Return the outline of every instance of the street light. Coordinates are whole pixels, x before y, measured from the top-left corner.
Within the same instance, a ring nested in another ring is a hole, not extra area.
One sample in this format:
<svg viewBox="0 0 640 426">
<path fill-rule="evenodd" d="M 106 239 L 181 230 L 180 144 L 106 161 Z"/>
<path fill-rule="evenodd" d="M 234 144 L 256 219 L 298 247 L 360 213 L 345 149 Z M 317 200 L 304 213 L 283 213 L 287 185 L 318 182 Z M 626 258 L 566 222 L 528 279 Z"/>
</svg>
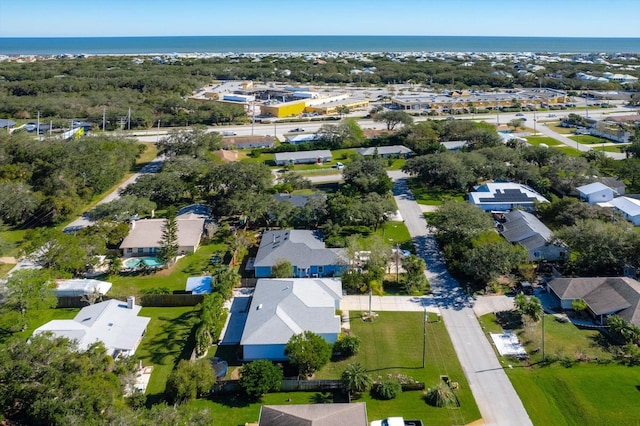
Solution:
<svg viewBox="0 0 640 426">
<path fill-rule="evenodd" d="M 424 311 L 423 332 L 423 343 L 422 364 L 422 368 L 425 368 L 426 350 L 426 326 L 428 318 L 426 307 L 424 307 Z"/>
</svg>

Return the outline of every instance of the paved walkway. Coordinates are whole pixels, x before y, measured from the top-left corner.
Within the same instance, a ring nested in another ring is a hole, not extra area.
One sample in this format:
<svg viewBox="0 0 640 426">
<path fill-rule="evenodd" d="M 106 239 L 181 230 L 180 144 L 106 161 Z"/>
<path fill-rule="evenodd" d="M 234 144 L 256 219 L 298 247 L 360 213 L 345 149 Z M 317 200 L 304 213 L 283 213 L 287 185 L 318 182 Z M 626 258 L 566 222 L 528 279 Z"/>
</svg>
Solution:
<svg viewBox="0 0 640 426">
<path fill-rule="evenodd" d="M 426 309 L 428 312 L 439 313 L 439 310 L 435 303 L 433 297 L 427 296 L 422 297 L 402 296 L 371 296 L 371 309 L 375 312 L 389 311 L 422 312 Z M 369 308 L 369 295 L 351 295 L 349 296 L 343 296 L 340 305 L 341 310 L 345 311 L 364 312 L 368 312 Z"/>
<path fill-rule="evenodd" d="M 400 172 L 389 172 L 390 177 L 395 180 L 393 192 L 400 211 L 403 216 L 419 255 L 426 260 L 428 277 L 432 288 L 434 301 L 440 310 L 449 334 L 485 424 L 490 425 L 533 425 L 522 403 L 498 360 L 471 307 L 474 301 L 466 296 L 455 279 L 450 275 L 434 236 L 428 230 L 420 208 L 410 192 L 404 175 Z"/>
</svg>

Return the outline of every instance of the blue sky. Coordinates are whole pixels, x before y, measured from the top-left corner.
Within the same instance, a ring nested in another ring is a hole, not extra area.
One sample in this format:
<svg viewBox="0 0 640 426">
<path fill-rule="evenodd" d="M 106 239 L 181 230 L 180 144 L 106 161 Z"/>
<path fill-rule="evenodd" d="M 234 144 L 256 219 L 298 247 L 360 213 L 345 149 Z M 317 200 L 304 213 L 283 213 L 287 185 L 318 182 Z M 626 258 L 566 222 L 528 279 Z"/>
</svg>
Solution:
<svg viewBox="0 0 640 426">
<path fill-rule="evenodd" d="M 100 36 L 249 35 L 442 35 L 608 37 L 640 37 L 640 0 L 536 0 L 307 0 L 16 0 L 0 0 L 0 37 Z"/>
</svg>

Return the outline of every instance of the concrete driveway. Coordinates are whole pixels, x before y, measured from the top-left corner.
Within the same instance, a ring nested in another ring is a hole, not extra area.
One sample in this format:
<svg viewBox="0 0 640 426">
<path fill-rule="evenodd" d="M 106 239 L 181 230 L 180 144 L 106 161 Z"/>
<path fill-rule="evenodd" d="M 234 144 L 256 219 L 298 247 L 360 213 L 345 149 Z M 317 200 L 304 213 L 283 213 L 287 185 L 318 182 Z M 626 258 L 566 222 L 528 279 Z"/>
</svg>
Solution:
<svg viewBox="0 0 640 426">
<path fill-rule="evenodd" d="M 391 311 L 418 312 L 422 312 L 426 309 L 428 312 L 439 313 L 439 310 L 433 298 L 429 296 L 416 297 L 408 296 L 371 296 L 371 307 L 374 312 Z M 369 310 L 369 295 L 350 295 L 343 297 L 340 303 L 341 310 L 348 311 L 365 312 Z"/>
</svg>

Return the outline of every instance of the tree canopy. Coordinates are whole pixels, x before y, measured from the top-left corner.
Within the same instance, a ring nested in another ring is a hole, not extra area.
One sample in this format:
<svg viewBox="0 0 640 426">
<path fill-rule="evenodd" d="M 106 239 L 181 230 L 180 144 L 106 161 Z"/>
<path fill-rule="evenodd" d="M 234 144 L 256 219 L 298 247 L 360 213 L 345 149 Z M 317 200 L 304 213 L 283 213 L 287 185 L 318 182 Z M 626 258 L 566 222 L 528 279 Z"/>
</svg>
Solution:
<svg viewBox="0 0 640 426">
<path fill-rule="evenodd" d="M 289 357 L 290 363 L 297 367 L 300 377 L 308 377 L 328 363 L 330 360 L 333 346 L 317 334 L 310 331 L 306 331 L 292 336 L 289 340 L 285 348 L 285 355 Z"/>
</svg>

